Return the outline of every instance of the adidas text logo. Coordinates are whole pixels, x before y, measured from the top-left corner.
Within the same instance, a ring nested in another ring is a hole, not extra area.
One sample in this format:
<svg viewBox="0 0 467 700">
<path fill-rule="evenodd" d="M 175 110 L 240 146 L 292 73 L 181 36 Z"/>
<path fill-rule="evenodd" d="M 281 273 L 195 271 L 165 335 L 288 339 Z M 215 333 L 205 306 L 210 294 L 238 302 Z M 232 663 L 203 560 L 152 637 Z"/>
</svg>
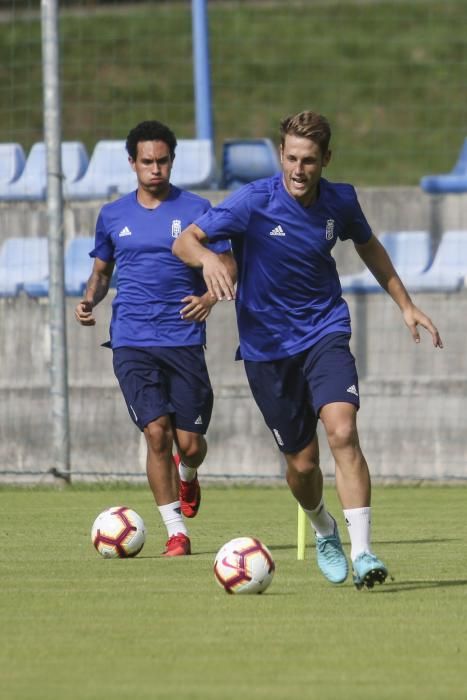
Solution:
<svg viewBox="0 0 467 700">
<path fill-rule="evenodd" d="M 358 392 L 355 386 L 356 385 L 350 385 L 352 386 L 348 387 L 346 391 L 358 397 Z"/>
<path fill-rule="evenodd" d="M 129 236 L 133 234 L 132 233 L 130 229 L 126 226 L 119 232 L 119 237 Z"/>
<path fill-rule="evenodd" d="M 202 425 L 203 423 L 202 417 L 200 414 L 195 421 L 194 424 L 197 425 Z"/>
<path fill-rule="evenodd" d="M 273 230 L 272 229 L 269 235 L 272 236 L 284 236 L 286 235 L 281 225 L 277 225 Z"/>
</svg>

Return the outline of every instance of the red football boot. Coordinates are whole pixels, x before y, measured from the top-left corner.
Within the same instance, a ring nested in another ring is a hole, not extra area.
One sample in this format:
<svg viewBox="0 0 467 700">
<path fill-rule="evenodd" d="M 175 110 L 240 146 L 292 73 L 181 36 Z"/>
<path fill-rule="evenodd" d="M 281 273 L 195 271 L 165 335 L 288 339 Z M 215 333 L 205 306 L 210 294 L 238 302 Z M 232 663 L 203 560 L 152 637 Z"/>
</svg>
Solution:
<svg viewBox="0 0 467 700">
<path fill-rule="evenodd" d="M 179 496 L 182 513 L 187 518 L 194 518 L 197 514 L 200 506 L 201 498 L 201 491 L 197 475 L 191 482 L 183 481 L 180 477 Z M 173 458 L 175 464 L 178 469 L 181 460 L 177 453 Z"/>
<path fill-rule="evenodd" d="M 162 555 L 169 557 L 188 555 L 192 554 L 191 553 L 191 545 L 190 540 L 185 534 L 181 533 L 177 533 L 169 538 L 166 544 L 166 548 Z"/>
</svg>

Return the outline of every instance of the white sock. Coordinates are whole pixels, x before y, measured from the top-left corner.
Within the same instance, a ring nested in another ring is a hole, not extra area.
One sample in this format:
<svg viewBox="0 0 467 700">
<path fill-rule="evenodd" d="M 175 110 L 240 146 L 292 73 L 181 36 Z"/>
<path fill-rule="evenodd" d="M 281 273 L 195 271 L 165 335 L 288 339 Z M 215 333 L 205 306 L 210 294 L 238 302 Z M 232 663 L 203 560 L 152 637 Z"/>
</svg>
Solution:
<svg viewBox="0 0 467 700">
<path fill-rule="evenodd" d="M 335 525 L 335 521 L 325 508 L 323 497 L 316 508 L 312 510 L 303 509 L 310 521 L 313 528 L 318 536 L 325 537 L 333 534 Z"/>
<path fill-rule="evenodd" d="M 180 460 L 179 469 L 179 474 L 181 479 L 186 482 L 190 482 L 194 480 L 197 474 L 197 468 L 192 468 L 187 466 Z"/>
<path fill-rule="evenodd" d="M 371 507 L 361 507 L 363 508 L 344 509 L 343 511 L 348 530 L 351 543 L 351 558 L 353 562 L 356 557 L 364 552 L 371 553 L 370 541 L 371 531 Z"/>
<path fill-rule="evenodd" d="M 176 534 L 181 533 L 187 535 L 187 529 L 184 522 L 181 511 L 180 501 L 175 501 L 175 502 L 163 505 L 158 507 L 162 519 L 167 529 L 168 536 L 169 538 Z"/>
</svg>

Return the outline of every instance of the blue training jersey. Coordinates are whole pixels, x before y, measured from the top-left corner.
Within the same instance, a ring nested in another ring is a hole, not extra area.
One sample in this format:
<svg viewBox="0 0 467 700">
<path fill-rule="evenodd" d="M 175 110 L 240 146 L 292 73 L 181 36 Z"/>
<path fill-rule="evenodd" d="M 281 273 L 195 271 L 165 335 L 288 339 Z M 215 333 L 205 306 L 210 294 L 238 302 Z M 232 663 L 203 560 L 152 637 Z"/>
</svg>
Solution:
<svg viewBox="0 0 467 700">
<path fill-rule="evenodd" d="M 372 232 L 358 202 L 355 190 L 351 185 L 331 183 L 321 178 L 318 199 L 306 209 L 288 193 L 283 183 L 282 173 L 272 177 L 256 181 L 242 187 L 217 206 L 208 211 L 194 222 L 207 236 L 211 242 L 229 236 L 238 267 L 236 307 L 240 344 L 239 358 L 255 361 L 267 361 L 295 355 L 309 348 L 327 334 L 339 331 L 350 332 L 350 317 L 348 307 L 344 300 L 334 258 L 331 252 L 338 239 L 351 239 L 358 244 L 364 244 L 370 239 Z"/>
<path fill-rule="evenodd" d="M 190 268 L 171 253 L 172 244 L 181 231 L 210 208 L 210 201 L 171 185 L 169 197 L 154 209 L 147 209 L 138 203 L 135 191 L 103 206 L 97 220 L 95 238 L 95 246 L 89 255 L 107 262 L 115 261 L 117 268 L 117 292 L 112 304 L 112 317 L 110 327 L 110 343 L 112 348 L 124 346 L 141 347 L 161 346 L 168 347 L 206 344 L 205 323 L 184 321 L 180 317 L 180 311 L 185 304 L 180 300 L 190 294 L 200 296 L 205 293 L 206 287 L 200 271 Z M 218 253 L 230 250 L 230 242 L 221 241 L 209 247 Z"/>
</svg>

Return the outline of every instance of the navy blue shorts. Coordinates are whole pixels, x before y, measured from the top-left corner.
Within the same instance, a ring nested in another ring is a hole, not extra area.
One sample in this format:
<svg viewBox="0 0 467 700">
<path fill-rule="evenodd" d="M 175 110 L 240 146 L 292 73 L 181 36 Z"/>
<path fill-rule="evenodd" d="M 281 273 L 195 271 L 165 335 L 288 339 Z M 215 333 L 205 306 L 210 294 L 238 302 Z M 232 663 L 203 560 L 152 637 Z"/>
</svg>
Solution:
<svg viewBox="0 0 467 700">
<path fill-rule="evenodd" d="M 244 361 L 248 381 L 255 400 L 281 451 L 287 453 L 294 453 L 300 451 L 310 443 L 314 436 L 320 409 L 327 404 L 337 402 L 347 402 L 359 406 L 359 396 L 358 379 L 354 358 L 349 347 L 350 336 L 345 333 L 333 333 L 326 336 L 309 349 L 297 355 L 269 362 Z"/>
<path fill-rule="evenodd" d="M 213 394 L 205 360 L 203 346 L 189 346 L 187 347 L 150 347 L 144 348 L 122 347 L 113 349 L 113 366 L 131 418 L 141 431 L 152 421 L 164 415 L 170 415 L 175 428 L 194 433 L 205 434 L 210 422 L 213 404 Z"/>
</svg>

